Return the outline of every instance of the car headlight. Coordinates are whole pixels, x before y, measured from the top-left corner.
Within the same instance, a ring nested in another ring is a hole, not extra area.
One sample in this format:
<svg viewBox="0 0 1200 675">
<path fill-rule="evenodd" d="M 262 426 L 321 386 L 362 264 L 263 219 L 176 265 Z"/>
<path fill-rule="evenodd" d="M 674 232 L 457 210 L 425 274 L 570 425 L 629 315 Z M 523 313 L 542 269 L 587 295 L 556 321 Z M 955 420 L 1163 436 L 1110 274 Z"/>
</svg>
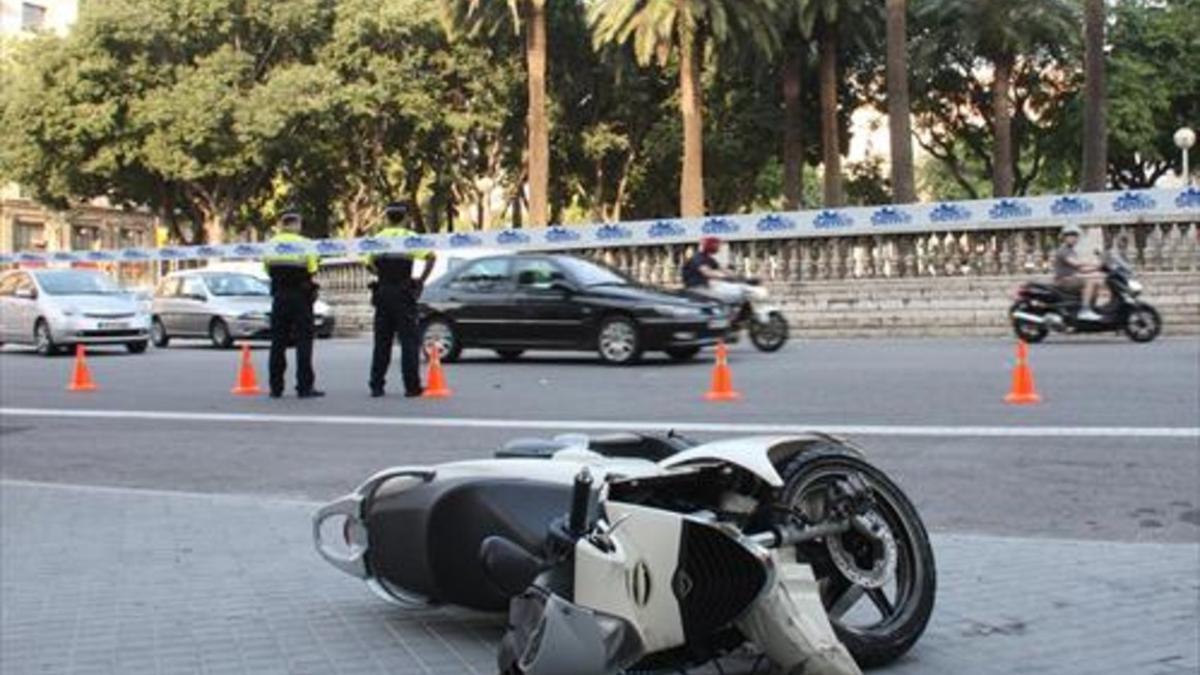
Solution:
<svg viewBox="0 0 1200 675">
<path fill-rule="evenodd" d="M 656 313 L 667 316 L 676 317 L 693 317 L 698 316 L 702 311 L 688 306 L 670 305 L 654 305 L 653 309 Z"/>
</svg>

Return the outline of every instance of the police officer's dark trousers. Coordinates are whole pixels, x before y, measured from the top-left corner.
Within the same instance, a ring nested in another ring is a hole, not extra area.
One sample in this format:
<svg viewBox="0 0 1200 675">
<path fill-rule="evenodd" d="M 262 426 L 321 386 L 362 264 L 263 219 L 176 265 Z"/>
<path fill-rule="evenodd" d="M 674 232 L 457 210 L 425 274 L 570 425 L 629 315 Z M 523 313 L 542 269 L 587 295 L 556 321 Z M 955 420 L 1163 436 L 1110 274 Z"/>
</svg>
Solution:
<svg viewBox="0 0 1200 675">
<path fill-rule="evenodd" d="M 297 392 L 304 393 L 312 391 L 316 382 L 312 361 L 313 352 L 314 320 L 312 307 L 313 299 L 311 285 L 277 287 L 273 289 L 271 320 L 271 340 L 269 362 L 269 385 L 272 393 L 282 393 L 284 389 L 284 378 L 287 364 L 286 349 L 294 337 L 297 362 Z"/>
<path fill-rule="evenodd" d="M 409 393 L 421 392 L 421 383 L 419 371 L 420 338 L 418 330 L 416 292 L 412 283 L 406 280 L 397 282 L 381 281 L 372 296 L 375 308 L 374 327 L 374 346 L 369 385 L 372 390 L 382 390 L 386 383 L 386 376 L 391 360 L 393 342 L 398 339 L 401 347 L 401 368 L 405 391 Z"/>
</svg>

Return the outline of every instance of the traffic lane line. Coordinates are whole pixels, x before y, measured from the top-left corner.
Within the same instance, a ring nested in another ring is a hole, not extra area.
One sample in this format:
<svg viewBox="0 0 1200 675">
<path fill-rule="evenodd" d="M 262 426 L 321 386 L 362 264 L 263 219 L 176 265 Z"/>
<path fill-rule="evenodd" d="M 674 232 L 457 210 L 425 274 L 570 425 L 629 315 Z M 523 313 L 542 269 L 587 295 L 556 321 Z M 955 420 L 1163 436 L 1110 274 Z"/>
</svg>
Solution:
<svg viewBox="0 0 1200 675">
<path fill-rule="evenodd" d="M 727 434 L 798 434 L 816 431 L 832 434 L 867 436 L 980 437 L 1033 438 L 1059 437 L 1200 438 L 1200 427 L 993 426 L 848 425 L 814 423 L 798 424 L 755 423 L 751 424 L 641 421 L 468 418 L 460 417 L 403 417 L 229 413 L 201 413 L 180 411 L 103 410 L 0 407 L 0 416 L 76 419 L 265 424 L 290 424 L 448 428 L 552 430 L 567 431 L 668 431 Z"/>
</svg>

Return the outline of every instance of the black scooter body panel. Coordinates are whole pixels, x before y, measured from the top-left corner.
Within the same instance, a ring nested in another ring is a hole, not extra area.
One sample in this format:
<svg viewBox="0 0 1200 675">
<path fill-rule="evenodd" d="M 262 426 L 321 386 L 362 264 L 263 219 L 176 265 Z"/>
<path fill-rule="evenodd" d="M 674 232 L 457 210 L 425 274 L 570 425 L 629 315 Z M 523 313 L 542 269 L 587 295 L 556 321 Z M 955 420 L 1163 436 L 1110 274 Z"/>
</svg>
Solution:
<svg viewBox="0 0 1200 675">
<path fill-rule="evenodd" d="M 506 611 L 510 599 L 486 579 L 479 553 L 482 542 L 490 536 L 502 536 L 535 554 L 542 550 L 547 534 L 547 525 L 569 508 L 571 487 L 516 478 L 472 478 L 427 481 L 404 489 L 389 489 L 385 482 L 364 510 L 369 540 L 366 562 L 371 573 L 397 586 L 420 594 L 436 601 L 487 611 Z"/>
</svg>

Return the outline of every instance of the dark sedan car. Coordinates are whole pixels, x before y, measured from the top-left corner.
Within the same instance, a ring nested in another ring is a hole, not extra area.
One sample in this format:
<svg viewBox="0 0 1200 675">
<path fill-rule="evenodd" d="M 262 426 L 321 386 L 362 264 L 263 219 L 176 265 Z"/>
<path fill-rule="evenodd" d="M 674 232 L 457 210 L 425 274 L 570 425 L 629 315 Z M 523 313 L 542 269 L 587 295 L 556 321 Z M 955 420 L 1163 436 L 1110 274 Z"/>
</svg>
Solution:
<svg viewBox="0 0 1200 675">
<path fill-rule="evenodd" d="M 424 341 L 439 344 L 444 360 L 455 360 L 464 348 L 490 348 L 506 359 L 515 359 L 528 349 L 597 350 L 604 361 L 616 364 L 634 363 L 648 350 L 662 350 L 678 361 L 693 358 L 704 346 L 713 344 L 728 331 L 729 322 L 719 305 L 682 294 L 640 285 L 607 267 L 572 256 L 520 254 L 488 257 L 474 260 L 440 278 L 423 292 L 421 306 Z"/>
</svg>

